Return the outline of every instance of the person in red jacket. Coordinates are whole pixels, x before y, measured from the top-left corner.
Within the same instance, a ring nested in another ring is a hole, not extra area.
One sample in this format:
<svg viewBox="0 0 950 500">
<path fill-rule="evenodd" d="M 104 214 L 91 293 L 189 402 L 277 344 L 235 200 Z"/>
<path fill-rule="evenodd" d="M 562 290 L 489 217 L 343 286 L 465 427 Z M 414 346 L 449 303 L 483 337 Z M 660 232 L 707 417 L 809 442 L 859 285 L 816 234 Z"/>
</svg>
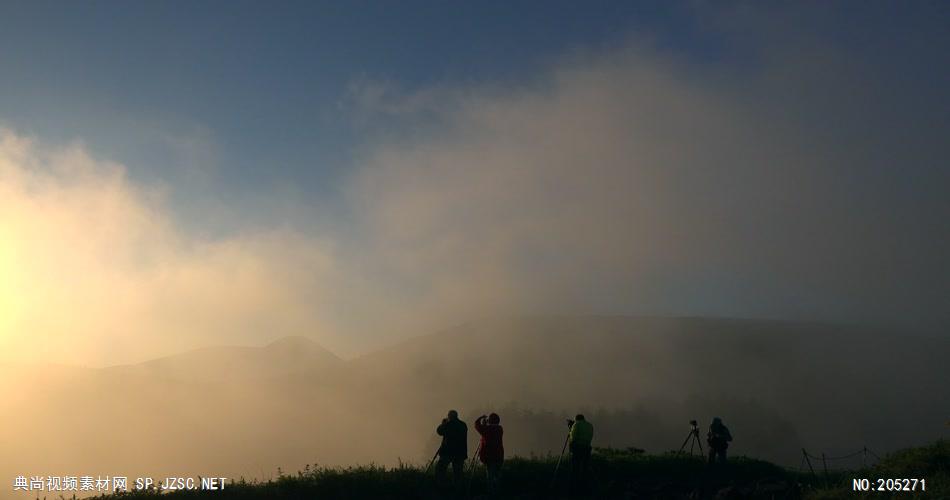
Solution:
<svg viewBox="0 0 950 500">
<path fill-rule="evenodd" d="M 503 436 L 503 429 L 500 423 L 500 416 L 492 412 L 489 416 L 483 415 L 476 419 L 475 424 L 475 429 L 481 436 L 479 451 L 479 459 L 486 467 L 488 475 L 488 485 L 490 491 L 494 491 L 497 485 L 501 469 L 504 459 Z"/>
</svg>

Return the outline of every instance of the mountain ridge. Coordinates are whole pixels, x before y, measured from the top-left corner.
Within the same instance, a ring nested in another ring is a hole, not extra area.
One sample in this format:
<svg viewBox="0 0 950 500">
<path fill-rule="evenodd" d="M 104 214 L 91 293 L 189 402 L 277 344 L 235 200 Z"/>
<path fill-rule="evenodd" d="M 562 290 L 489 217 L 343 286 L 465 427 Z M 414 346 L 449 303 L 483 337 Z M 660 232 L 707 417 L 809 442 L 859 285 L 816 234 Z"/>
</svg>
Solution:
<svg viewBox="0 0 950 500">
<path fill-rule="evenodd" d="M 185 379 L 197 377 L 198 381 L 209 382 L 245 381 L 278 377 L 301 372 L 323 372 L 338 367 L 343 361 L 330 351 L 308 337 L 300 336 L 290 336 L 277 339 L 262 346 L 244 346 L 226 345 L 202 347 L 137 363 L 103 367 L 101 371 L 116 373 L 121 372 L 172 379 Z"/>
</svg>

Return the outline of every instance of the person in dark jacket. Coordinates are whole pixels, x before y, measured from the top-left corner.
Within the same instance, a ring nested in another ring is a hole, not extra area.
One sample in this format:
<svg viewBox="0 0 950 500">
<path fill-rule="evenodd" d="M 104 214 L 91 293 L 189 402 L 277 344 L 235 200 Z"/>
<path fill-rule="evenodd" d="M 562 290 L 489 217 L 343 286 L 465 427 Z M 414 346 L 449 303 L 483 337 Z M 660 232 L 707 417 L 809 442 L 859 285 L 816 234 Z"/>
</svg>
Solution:
<svg viewBox="0 0 950 500">
<path fill-rule="evenodd" d="M 709 464 L 713 464 L 717 462 L 722 464 L 726 463 L 726 451 L 733 438 L 727 427 L 724 425 L 719 417 L 715 417 L 709 427 L 707 438 L 707 442 L 709 446 Z"/>
<path fill-rule="evenodd" d="M 496 489 L 501 469 L 504 459 L 503 434 L 503 429 L 500 423 L 500 417 L 496 413 L 492 413 L 488 416 L 482 415 L 475 422 L 475 429 L 481 436 L 478 455 L 481 462 L 485 465 L 487 470 L 489 491 L 492 492 Z"/>
<path fill-rule="evenodd" d="M 442 436 L 442 443 L 439 449 L 439 459 L 436 465 L 436 476 L 442 479 L 450 462 L 453 468 L 453 476 L 456 484 L 461 484 L 464 470 L 464 464 L 467 457 L 467 425 L 459 419 L 457 411 L 451 409 L 436 430 L 437 434 Z"/>
</svg>

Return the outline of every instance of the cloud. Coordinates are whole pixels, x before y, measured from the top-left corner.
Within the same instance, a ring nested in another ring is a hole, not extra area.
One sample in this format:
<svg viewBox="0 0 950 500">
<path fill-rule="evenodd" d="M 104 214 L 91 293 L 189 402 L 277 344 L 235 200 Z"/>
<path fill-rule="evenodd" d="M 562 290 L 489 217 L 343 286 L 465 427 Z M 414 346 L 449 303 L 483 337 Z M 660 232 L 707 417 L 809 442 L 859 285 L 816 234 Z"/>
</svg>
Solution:
<svg viewBox="0 0 950 500">
<path fill-rule="evenodd" d="M 140 359 L 200 345 L 224 343 L 253 343 L 291 333 L 317 335 L 324 329 L 312 305 L 320 300 L 313 284 L 333 268 L 328 248 L 312 238 L 284 228 L 214 240 L 202 240 L 185 234 L 169 216 L 163 193 L 131 183 L 122 166 L 92 158 L 80 144 L 52 149 L 8 130 L 0 133 L 0 266 L 1 308 L 0 340 L 6 353 L 25 359 L 89 362 L 95 364 Z"/>
<path fill-rule="evenodd" d="M 948 175 L 938 165 L 949 149 L 927 124 L 946 99 L 892 94 L 894 76 L 884 68 L 850 59 L 846 51 L 798 42 L 798 49 L 765 51 L 752 63 L 726 71 L 665 55 L 640 42 L 621 49 L 565 59 L 542 78 L 506 89 L 473 87 L 401 97 L 390 88 L 373 94 L 374 106 L 382 111 L 401 110 L 397 132 L 367 149 L 361 170 L 349 180 L 350 202 L 365 227 L 366 258 L 394 288 L 387 293 L 403 302 L 406 317 L 464 318 L 494 311 L 547 311 L 729 315 L 853 322 L 936 330 L 950 321 L 938 298 L 949 296 L 950 268 L 943 257 L 948 250 Z M 424 101 L 426 113 L 412 113 Z"/>
<path fill-rule="evenodd" d="M 941 114 L 948 104 L 921 75 L 889 72 L 890 65 L 851 56 L 846 48 L 795 39 L 795 44 L 767 43 L 748 60 L 701 64 L 634 40 L 617 49 L 572 53 L 529 81 L 482 85 L 439 85 L 407 92 L 391 82 L 356 81 L 346 94 L 358 125 L 372 128 L 355 165 L 339 179 L 345 196 L 336 224 L 304 229 L 278 221 L 314 219 L 313 205 L 283 204 L 266 229 L 238 228 L 213 238 L 193 234 L 168 204 L 167 192 L 129 180 L 123 166 L 94 158 L 80 145 L 54 149 L 7 131 L 0 142 L 0 285 L 3 289 L 0 341 L 10 352 L 60 359 L 127 360 L 213 343 L 257 343 L 286 334 L 312 335 L 337 352 L 349 356 L 410 335 L 427 333 L 478 317 L 531 313 L 689 314 L 857 322 L 936 331 L 950 323 L 942 298 L 950 296 L 949 176 Z"/>
</svg>

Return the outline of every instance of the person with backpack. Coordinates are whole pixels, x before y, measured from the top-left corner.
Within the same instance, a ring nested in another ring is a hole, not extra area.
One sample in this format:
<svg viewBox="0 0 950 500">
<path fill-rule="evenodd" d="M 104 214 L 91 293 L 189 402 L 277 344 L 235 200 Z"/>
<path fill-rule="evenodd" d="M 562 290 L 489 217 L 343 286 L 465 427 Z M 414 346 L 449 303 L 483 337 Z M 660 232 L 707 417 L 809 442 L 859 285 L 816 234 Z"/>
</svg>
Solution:
<svg viewBox="0 0 950 500">
<path fill-rule="evenodd" d="M 709 464 L 719 463 L 726 464 L 726 451 L 733 438 L 728 428 L 724 425 L 719 417 L 714 417 L 709 427 L 707 438 L 707 442 L 709 446 Z"/>
</svg>

